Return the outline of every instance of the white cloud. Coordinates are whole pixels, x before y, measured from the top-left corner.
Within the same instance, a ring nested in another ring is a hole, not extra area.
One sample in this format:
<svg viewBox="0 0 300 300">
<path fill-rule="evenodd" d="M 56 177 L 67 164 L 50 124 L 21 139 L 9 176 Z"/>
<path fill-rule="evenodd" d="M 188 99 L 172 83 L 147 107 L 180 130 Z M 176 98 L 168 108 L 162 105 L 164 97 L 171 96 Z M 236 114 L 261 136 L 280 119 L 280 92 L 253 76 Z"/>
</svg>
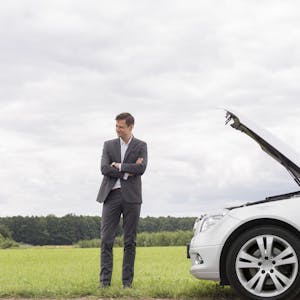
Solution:
<svg viewBox="0 0 300 300">
<path fill-rule="evenodd" d="M 234 107 L 269 130 L 296 149 L 300 147 L 298 136 L 300 106 L 298 102 L 300 91 L 298 81 L 300 71 L 299 48 L 299 3 L 294 1 L 239 1 L 191 1 L 141 2 L 125 1 L 90 1 L 88 5 L 82 1 L 11 1 L 3 5 L 0 13 L 1 67 L 0 83 L 1 167 L 0 215 L 63 214 L 69 213 L 99 215 L 100 207 L 95 201 L 101 179 L 99 165 L 103 142 L 114 137 L 114 116 L 121 111 L 131 111 L 136 118 L 135 136 L 147 141 L 149 150 L 149 166 L 144 178 L 144 194 L 143 215 L 197 215 L 200 211 L 218 207 L 237 200 L 257 200 L 269 195 L 298 189 L 285 170 L 261 151 L 255 143 L 241 133 L 224 126 L 224 115 L 216 107 Z"/>
</svg>

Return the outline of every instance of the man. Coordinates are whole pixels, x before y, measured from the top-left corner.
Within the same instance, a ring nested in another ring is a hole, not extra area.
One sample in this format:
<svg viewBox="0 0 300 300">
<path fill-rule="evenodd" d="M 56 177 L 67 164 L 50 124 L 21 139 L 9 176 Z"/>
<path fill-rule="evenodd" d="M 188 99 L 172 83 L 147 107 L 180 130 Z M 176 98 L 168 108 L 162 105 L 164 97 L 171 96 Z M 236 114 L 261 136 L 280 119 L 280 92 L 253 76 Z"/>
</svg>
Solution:
<svg viewBox="0 0 300 300">
<path fill-rule="evenodd" d="M 137 229 L 142 200 L 141 181 L 141 176 L 145 171 L 147 164 L 147 147 L 146 143 L 132 136 L 132 132 L 134 125 L 134 117 L 128 113 L 121 113 L 116 118 L 116 131 L 118 138 L 104 142 L 101 164 L 101 171 L 104 176 L 98 195 L 97 201 L 103 204 L 101 224 L 101 259 L 100 282 L 100 287 L 105 287 L 110 286 L 113 266 L 113 245 L 117 229 L 121 215 L 123 216 L 124 250 L 122 276 L 123 287 L 131 287 L 134 275 L 134 267 Z"/>
</svg>

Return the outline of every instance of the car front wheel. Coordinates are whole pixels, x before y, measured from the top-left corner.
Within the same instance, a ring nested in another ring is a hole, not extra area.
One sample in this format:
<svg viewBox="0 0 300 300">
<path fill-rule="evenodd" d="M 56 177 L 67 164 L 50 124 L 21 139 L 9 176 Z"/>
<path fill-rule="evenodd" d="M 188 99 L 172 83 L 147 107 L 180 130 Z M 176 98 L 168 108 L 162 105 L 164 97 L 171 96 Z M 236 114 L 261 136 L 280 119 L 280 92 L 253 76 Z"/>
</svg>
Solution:
<svg viewBox="0 0 300 300">
<path fill-rule="evenodd" d="M 300 241 L 294 234 L 283 228 L 275 226 L 258 226 L 243 232 L 235 241 L 230 248 L 227 256 L 226 265 L 226 270 L 228 279 L 232 287 L 236 289 L 240 294 L 248 299 L 263 300 L 267 299 L 269 300 L 292 299 L 300 292 L 300 277 L 299 273 L 300 251 Z"/>
</svg>

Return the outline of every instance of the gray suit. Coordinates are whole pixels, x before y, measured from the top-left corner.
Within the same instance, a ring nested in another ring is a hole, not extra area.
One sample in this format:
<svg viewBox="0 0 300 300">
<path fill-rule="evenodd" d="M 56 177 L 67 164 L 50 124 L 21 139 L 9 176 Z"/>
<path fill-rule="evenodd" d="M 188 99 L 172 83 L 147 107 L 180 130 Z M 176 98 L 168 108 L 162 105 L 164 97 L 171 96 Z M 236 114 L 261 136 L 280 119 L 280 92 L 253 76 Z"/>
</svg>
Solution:
<svg viewBox="0 0 300 300">
<path fill-rule="evenodd" d="M 122 166 L 122 172 L 119 172 L 116 168 L 109 166 L 113 162 L 121 162 L 120 138 L 107 141 L 104 144 L 101 162 L 101 171 L 104 176 L 98 195 L 97 201 L 101 203 L 105 201 L 107 197 L 118 178 L 121 178 L 121 190 L 123 198 L 129 203 L 142 203 L 141 182 L 141 176 L 145 171 L 147 164 L 147 147 L 146 143 L 133 137 L 126 152 Z M 122 180 L 125 172 L 135 175 L 128 177 L 128 180 Z M 139 165 L 135 163 L 138 157 L 143 157 L 143 162 Z"/>
<path fill-rule="evenodd" d="M 102 217 L 101 222 L 101 263 L 100 280 L 103 285 L 109 285 L 111 280 L 113 261 L 112 250 L 118 224 L 119 224 L 121 215 L 123 215 L 124 247 L 123 266 L 122 278 L 124 286 L 131 285 L 133 279 L 137 228 L 142 200 L 142 191 L 141 176 L 145 171 L 147 164 L 147 147 L 146 143 L 133 137 L 126 151 L 120 171 L 110 165 L 113 162 L 121 162 L 121 147 L 119 138 L 104 142 L 101 164 L 101 171 L 104 176 L 97 198 L 98 202 L 103 203 Z M 119 177 L 121 184 L 121 188 L 116 190 L 111 190 Z M 137 159 L 143 157 L 143 162 L 140 164 L 136 164 Z M 125 173 L 129 173 L 127 180 L 123 179 Z"/>
</svg>

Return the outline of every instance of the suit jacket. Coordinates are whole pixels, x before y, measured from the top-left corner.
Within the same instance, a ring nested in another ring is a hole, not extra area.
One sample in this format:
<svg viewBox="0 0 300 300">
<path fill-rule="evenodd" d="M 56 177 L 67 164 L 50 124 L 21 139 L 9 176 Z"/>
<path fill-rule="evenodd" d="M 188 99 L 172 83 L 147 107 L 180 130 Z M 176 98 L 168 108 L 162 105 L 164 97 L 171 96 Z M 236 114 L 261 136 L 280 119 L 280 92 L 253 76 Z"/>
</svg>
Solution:
<svg viewBox="0 0 300 300">
<path fill-rule="evenodd" d="M 109 165 L 113 162 L 121 163 L 121 151 L 120 138 L 107 141 L 104 143 L 101 161 L 101 171 L 104 176 L 100 188 L 97 198 L 97 201 L 101 203 L 105 201 L 107 197 L 118 178 L 120 178 L 122 198 L 129 203 L 142 203 L 142 190 L 141 175 L 145 172 L 147 164 L 147 144 L 137 138 L 133 137 L 126 151 L 123 162 L 121 166 L 121 171 Z M 136 164 L 136 160 L 140 157 L 144 158 L 142 164 Z M 133 176 L 128 176 L 127 180 L 122 179 L 125 173 L 129 173 Z"/>
</svg>

